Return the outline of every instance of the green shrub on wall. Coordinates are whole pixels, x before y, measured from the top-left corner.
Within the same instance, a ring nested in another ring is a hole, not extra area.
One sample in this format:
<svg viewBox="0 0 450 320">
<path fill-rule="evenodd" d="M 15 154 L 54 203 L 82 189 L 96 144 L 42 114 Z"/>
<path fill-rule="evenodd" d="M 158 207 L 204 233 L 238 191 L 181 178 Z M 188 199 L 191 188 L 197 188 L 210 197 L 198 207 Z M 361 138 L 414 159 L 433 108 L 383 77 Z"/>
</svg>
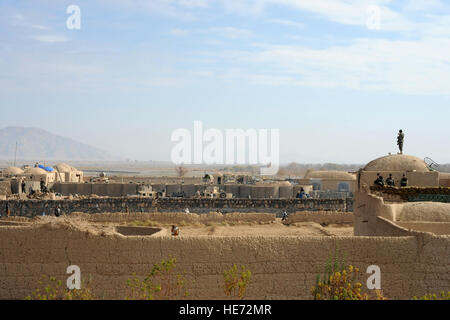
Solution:
<svg viewBox="0 0 450 320">
<path fill-rule="evenodd" d="M 314 300 L 369 300 L 370 298 L 369 294 L 361 292 L 363 287 L 360 279 L 361 277 L 360 269 L 351 265 L 346 266 L 345 259 L 340 253 L 337 247 L 336 248 L 334 254 L 329 257 L 325 265 L 325 270 L 323 275 L 317 275 L 316 285 L 311 289 L 311 293 Z M 375 290 L 375 300 L 386 300 L 383 294 L 380 290 Z"/>
<path fill-rule="evenodd" d="M 229 297 L 236 297 L 240 299 L 243 299 L 246 293 L 247 288 L 250 283 L 252 272 L 244 266 L 241 265 L 240 272 L 238 266 L 234 264 L 232 268 L 225 270 L 223 275 L 224 277 L 225 294 Z"/>
<path fill-rule="evenodd" d="M 186 281 L 181 275 L 173 273 L 176 266 L 176 259 L 171 257 L 169 259 L 163 260 L 158 264 L 154 264 L 152 269 L 142 281 L 134 273 L 133 278 L 127 280 L 127 293 L 126 300 L 168 300 L 172 299 L 177 300 L 187 298 L 189 294 L 186 288 Z"/>
<path fill-rule="evenodd" d="M 58 280 L 54 277 L 49 277 L 44 274 L 39 282 L 39 287 L 34 290 L 31 295 L 26 297 L 25 300 L 94 300 L 95 298 L 91 290 L 87 285 L 83 285 L 83 289 L 77 290 L 70 290 L 64 287 L 61 280 Z"/>
</svg>

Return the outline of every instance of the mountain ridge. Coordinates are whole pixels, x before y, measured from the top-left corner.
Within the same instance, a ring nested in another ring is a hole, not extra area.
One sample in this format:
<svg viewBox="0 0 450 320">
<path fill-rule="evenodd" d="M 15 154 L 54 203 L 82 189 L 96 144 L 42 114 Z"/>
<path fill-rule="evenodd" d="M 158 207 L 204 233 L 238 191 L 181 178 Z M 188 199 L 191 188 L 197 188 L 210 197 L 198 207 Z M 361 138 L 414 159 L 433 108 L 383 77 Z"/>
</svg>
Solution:
<svg viewBox="0 0 450 320">
<path fill-rule="evenodd" d="M 113 160 L 118 158 L 110 155 L 108 152 L 73 139 L 51 133 L 41 128 L 11 126 L 0 129 L 0 158 L 7 159 L 14 159 L 15 155 L 16 141 L 17 143 L 17 159 L 31 159 L 35 160 L 39 159 L 52 160 Z"/>
</svg>

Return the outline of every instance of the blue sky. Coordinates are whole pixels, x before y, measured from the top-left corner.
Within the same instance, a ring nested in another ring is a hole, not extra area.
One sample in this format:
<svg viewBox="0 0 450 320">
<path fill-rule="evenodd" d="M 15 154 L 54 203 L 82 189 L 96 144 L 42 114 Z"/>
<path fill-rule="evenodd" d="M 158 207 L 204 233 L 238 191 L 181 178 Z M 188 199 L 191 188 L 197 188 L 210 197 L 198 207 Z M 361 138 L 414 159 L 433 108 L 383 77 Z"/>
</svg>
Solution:
<svg viewBox="0 0 450 320">
<path fill-rule="evenodd" d="M 40 1 L 3 0 L 0 4 L 0 127 L 15 126 L 39 127 L 102 148 L 131 159 L 146 160 L 169 160 L 171 148 L 170 135 L 177 128 L 193 129 L 193 120 L 202 120 L 205 128 L 280 129 L 281 162 L 324 162 L 363 163 L 396 150 L 395 139 L 399 128 L 406 130 L 406 152 L 421 157 L 430 157 L 441 163 L 450 162 L 450 5 L 448 1 L 428 0 L 322 0 L 102 0 Z M 81 30 L 68 30 L 66 8 L 73 3 L 81 8 Z M 380 30 L 367 28 L 367 8 L 374 5 L 380 7 Z"/>
</svg>

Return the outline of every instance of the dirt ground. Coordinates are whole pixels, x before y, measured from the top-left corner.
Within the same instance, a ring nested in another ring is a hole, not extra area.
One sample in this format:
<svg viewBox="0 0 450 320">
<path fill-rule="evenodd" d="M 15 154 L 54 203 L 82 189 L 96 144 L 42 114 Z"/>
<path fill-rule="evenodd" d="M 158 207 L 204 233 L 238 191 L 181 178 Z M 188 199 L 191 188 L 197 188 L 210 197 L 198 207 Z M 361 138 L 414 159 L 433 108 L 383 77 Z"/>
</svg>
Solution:
<svg viewBox="0 0 450 320">
<path fill-rule="evenodd" d="M 353 226 L 345 225 L 331 225 L 324 227 L 317 223 L 312 222 L 296 223 L 288 226 L 281 223 L 279 219 L 275 223 L 267 224 L 259 224 L 245 225 L 245 224 L 229 226 L 224 225 L 202 226 L 184 226 L 180 227 L 180 237 L 185 236 L 215 236 L 219 237 L 234 236 L 323 236 L 353 236 Z"/>
<path fill-rule="evenodd" d="M 266 236 L 315 236 L 322 237 L 345 236 L 353 236 L 353 226 L 348 224 L 344 225 L 331 224 L 326 226 L 313 222 L 304 222 L 287 225 L 283 224 L 279 218 L 275 222 L 267 223 L 235 223 L 231 224 L 225 223 L 209 223 L 205 224 L 195 223 L 178 225 L 180 232 L 179 237 L 219 237 L 252 236 L 257 237 Z M 13 226 L 17 224 L 34 224 L 62 222 L 75 225 L 84 229 L 99 232 L 105 231 L 114 233 L 115 226 L 147 227 L 163 229 L 153 236 L 160 237 L 171 237 L 171 225 L 148 221 L 121 223 L 106 222 L 98 223 L 89 222 L 79 217 L 63 217 L 59 218 L 47 216 L 49 217 L 38 217 L 33 220 L 22 218 L 12 218 L 0 220 L 0 225 L 7 226 Z"/>
</svg>

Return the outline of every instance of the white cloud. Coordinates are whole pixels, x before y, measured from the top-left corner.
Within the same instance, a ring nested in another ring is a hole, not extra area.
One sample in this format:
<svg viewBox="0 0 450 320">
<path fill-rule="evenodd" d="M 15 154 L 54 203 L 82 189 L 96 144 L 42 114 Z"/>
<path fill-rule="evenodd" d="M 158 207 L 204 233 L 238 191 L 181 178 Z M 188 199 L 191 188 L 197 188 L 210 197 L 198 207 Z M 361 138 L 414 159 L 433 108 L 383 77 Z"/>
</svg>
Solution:
<svg viewBox="0 0 450 320">
<path fill-rule="evenodd" d="M 232 39 L 247 38 L 252 36 L 254 34 L 250 30 L 246 29 L 239 28 L 233 27 L 212 27 L 205 29 L 194 29 L 190 30 L 182 29 L 176 29 L 178 28 L 171 29 L 169 33 L 174 36 L 184 36 L 188 34 L 194 34 L 192 33 L 203 34 L 214 34 L 224 38 Z M 211 40 L 207 41 L 212 44 L 213 42 L 222 43 L 216 39 Z"/>
<path fill-rule="evenodd" d="M 34 36 L 33 39 L 34 39 L 41 42 L 52 43 L 65 42 L 69 40 L 69 39 L 63 36 L 53 35 L 42 35 L 40 36 Z"/>
<path fill-rule="evenodd" d="M 228 10 L 243 15 L 259 15 L 268 10 L 271 5 L 284 6 L 300 11 L 314 14 L 333 22 L 366 28 L 367 17 L 367 9 L 369 6 L 376 5 L 380 8 L 381 27 L 381 31 L 391 31 L 421 36 L 425 35 L 434 34 L 434 31 L 438 31 L 438 35 L 442 35 L 442 29 L 449 26 L 446 22 L 442 27 L 436 28 L 436 24 L 442 24 L 443 17 L 438 17 L 430 18 L 427 23 L 418 23 L 408 15 L 408 12 L 415 11 L 423 11 L 439 9 L 443 12 L 450 10 L 450 6 L 438 0 L 410 0 L 402 3 L 400 9 L 396 10 L 392 9 L 391 5 L 395 3 L 393 0 L 379 0 L 375 1 L 371 0 L 316 0 L 222 0 L 222 4 Z"/>
<path fill-rule="evenodd" d="M 306 26 L 302 23 L 300 23 L 295 21 L 280 19 L 270 19 L 269 22 L 284 25 L 299 28 L 303 28 Z"/>
<path fill-rule="evenodd" d="M 242 29 L 233 27 L 214 27 L 209 29 L 210 32 L 216 33 L 226 38 L 233 39 L 244 38 L 252 36 L 252 32 L 246 29 Z"/>
<path fill-rule="evenodd" d="M 40 30 L 49 30 L 49 28 L 41 25 L 29 25 L 30 28 Z"/>
<path fill-rule="evenodd" d="M 4 77 L 0 79 L 0 86 L 3 92 L 15 92 L 22 95 L 25 87 L 27 92 L 40 93 L 65 92 L 72 93 L 76 92 L 88 93 L 95 89 L 96 92 L 108 93 L 129 92 L 143 92 L 153 88 L 170 88 L 187 86 L 189 76 L 187 70 L 180 70 L 173 67 L 182 58 L 177 54 L 171 54 L 165 51 L 160 52 L 153 46 L 147 46 L 143 45 L 129 50 L 125 53 L 105 48 L 97 44 L 93 44 L 88 48 L 84 47 L 73 47 L 69 49 L 51 46 L 41 46 L 34 44 L 29 44 L 33 50 L 15 50 L 11 51 L 0 50 L 0 66 Z"/>
<path fill-rule="evenodd" d="M 145 10 L 177 18 L 190 19 L 198 18 L 199 9 L 214 8 L 220 10 L 242 15 L 258 16 L 269 12 L 270 6 L 283 6 L 295 10 L 312 14 L 332 22 L 366 28 L 367 17 L 367 10 L 369 6 L 377 5 L 381 12 L 381 31 L 391 31 L 421 36 L 436 31 L 435 24 L 441 22 L 439 17 L 432 18 L 426 23 L 419 23 L 408 15 L 412 12 L 424 12 L 438 9 L 442 12 L 449 10 L 450 6 L 439 0 L 405 0 L 401 2 L 390 0 L 285 0 L 154 0 L 150 1 L 134 0 L 99 0 L 109 5 L 114 4 L 137 10 Z M 282 19 L 273 19 L 272 22 L 301 27 L 301 23 Z M 394 3 L 399 9 L 394 9 Z M 441 36 L 443 31 L 438 31 Z"/>
<path fill-rule="evenodd" d="M 174 36 L 184 36 L 188 34 L 189 34 L 190 31 L 185 29 L 181 29 L 176 28 L 172 29 L 171 29 L 169 33 Z"/>
<path fill-rule="evenodd" d="M 271 2 L 271 0 L 241 0 L 243 1 L 235 0 L 220 0 L 221 5 L 223 6 L 226 11 L 236 13 L 243 15 L 260 15 L 264 11 L 267 4 Z"/>
<path fill-rule="evenodd" d="M 346 88 L 370 91 L 380 90 L 411 94 L 449 94 L 450 70 L 450 39 L 438 39 L 419 41 L 403 41 L 363 39 L 356 39 L 350 45 L 335 46 L 325 49 L 314 49 L 302 46 L 272 45 L 258 45 L 254 51 L 231 51 L 219 54 L 218 59 L 226 63 L 231 63 L 231 73 L 224 72 L 230 78 L 235 73 L 237 79 L 246 79 L 250 82 L 259 84 L 280 85 L 293 85 L 307 87 L 334 88 Z M 239 73 L 234 72 L 239 67 Z"/>
<path fill-rule="evenodd" d="M 24 15 L 20 14 L 16 14 L 11 17 L 15 20 L 19 20 L 21 21 L 25 19 Z"/>
<path fill-rule="evenodd" d="M 180 0 L 176 1 L 171 1 L 178 4 L 183 7 L 203 8 L 209 7 L 208 6 L 208 1 L 206 0 Z"/>
<path fill-rule="evenodd" d="M 370 5 L 374 4 L 374 0 L 288 0 L 220 0 L 225 8 L 236 13 L 243 14 L 260 14 L 266 10 L 271 5 L 283 6 L 324 16 L 333 21 L 348 24 L 365 24 L 366 17 L 366 8 Z M 379 5 L 391 2 L 391 0 L 379 0 L 375 2 Z"/>
<path fill-rule="evenodd" d="M 404 3 L 402 7 L 404 11 L 424 11 L 442 8 L 444 7 L 444 4 L 439 0 L 404 0 Z"/>
<path fill-rule="evenodd" d="M 41 25 L 35 24 L 28 22 L 25 16 L 21 14 L 16 14 L 12 16 L 12 21 L 13 19 L 12 25 L 16 27 L 21 27 L 34 29 L 41 30 L 48 30 L 49 28 L 45 26 Z"/>
<path fill-rule="evenodd" d="M 450 37 L 450 15 L 441 16 L 431 15 L 426 16 L 430 22 L 417 24 L 417 32 L 419 32 L 425 37 Z"/>
<path fill-rule="evenodd" d="M 192 9 L 196 9 L 207 8 L 209 5 L 209 0 L 98 0 L 108 6 L 114 5 L 119 6 L 125 9 L 130 10 L 144 11 L 151 12 L 164 15 L 175 18 L 188 19 L 193 19 L 194 15 L 189 11 Z"/>
</svg>

